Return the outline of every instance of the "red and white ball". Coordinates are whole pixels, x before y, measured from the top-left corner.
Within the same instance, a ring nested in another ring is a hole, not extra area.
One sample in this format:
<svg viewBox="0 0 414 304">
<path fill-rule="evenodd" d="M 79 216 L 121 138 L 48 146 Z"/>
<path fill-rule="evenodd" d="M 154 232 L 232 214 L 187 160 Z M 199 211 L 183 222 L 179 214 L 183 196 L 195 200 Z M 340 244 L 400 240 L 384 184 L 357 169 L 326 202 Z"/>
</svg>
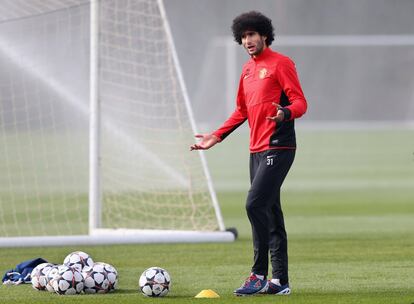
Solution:
<svg viewBox="0 0 414 304">
<path fill-rule="evenodd" d="M 83 268 L 87 266 L 92 267 L 94 263 L 93 259 L 87 253 L 80 251 L 75 251 L 66 256 L 63 263 L 66 266 L 75 268 L 80 272 L 82 272 Z"/>
<path fill-rule="evenodd" d="M 141 291 L 145 296 L 152 297 L 161 297 L 167 295 L 170 289 L 171 284 L 171 280 L 170 276 L 166 270 L 162 268 L 158 267 L 151 267 L 143 272 L 139 280 L 139 286 Z"/>
<path fill-rule="evenodd" d="M 45 290 L 46 288 L 46 282 L 47 284 L 46 277 L 47 275 L 54 265 L 55 264 L 47 263 L 41 263 L 34 268 L 31 273 L 31 280 L 32 286 L 34 289 L 41 290 Z"/>
<path fill-rule="evenodd" d="M 110 291 L 110 284 L 108 278 L 108 274 L 106 271 L 104 266 L 96 263 L 91 267 L 84 267 L 82 274 L 84 281 L 84 292 L 88 294 L 99 293 L 106 293 Z"/>
<path fill-rule="evenodd" d="M 55 291 L 53 287 L 53 281 L 57 275 L 58 274 L 58 270 L 59 266 L 63 266 L 61 265 L 54 265 L 47 274 L 46 277 L 46 290 L 50 292 L 55 292 Z"/>
<path fill-rule="evenodd" d="M 53 279 L 52 285 L 56 293 L 63 295 L 71 295 L 78 294 L 82 292 L 84 288 L 84 282 L 82 274 L 77 269 L 64 265 L 60 265 L 56 274 Z"/>
<path fill-rule="evenodd" d="M 95 265 L 102 265 L 107 273 L 109 284 L 109 291 L 112 291 L 117 289 L 118 287 L 118 273 L 115 267 L 107 263 L 103 262 L 96 262 Z"/>
</svg>

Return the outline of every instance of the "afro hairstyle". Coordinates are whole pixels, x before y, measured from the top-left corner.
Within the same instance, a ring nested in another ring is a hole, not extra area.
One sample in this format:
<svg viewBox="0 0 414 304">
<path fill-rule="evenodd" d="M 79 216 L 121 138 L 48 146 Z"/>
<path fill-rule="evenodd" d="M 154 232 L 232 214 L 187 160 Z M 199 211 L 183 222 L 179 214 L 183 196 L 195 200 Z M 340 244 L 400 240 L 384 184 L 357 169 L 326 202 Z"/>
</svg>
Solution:
<svg viewBox="0 0 414 304">
<path fill-rule="evenodd" d="M 236 17 L 233 21 L 233 23 L 231 28 L 233 33 L 234 39 L 238 44 L 242 44 L 242 36 L 245 31 L 250 30 L 258 32 L 262 36 L 267 36 L 266 43 L 267 46 L 271 45 L 274 39 L 274 28 L 270 19 L 261 13 L 256 11 L 249 11 L 251 12 L 244 13 Z"/>
</svg>

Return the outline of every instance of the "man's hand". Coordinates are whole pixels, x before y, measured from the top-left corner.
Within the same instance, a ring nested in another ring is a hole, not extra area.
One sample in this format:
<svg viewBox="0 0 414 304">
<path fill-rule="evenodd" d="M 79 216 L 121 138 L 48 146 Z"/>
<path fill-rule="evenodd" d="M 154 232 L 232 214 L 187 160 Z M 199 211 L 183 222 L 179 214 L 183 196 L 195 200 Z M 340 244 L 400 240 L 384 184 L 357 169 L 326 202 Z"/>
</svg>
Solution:
<svg viewBox="0 0 414 304">
<path fill-rule="evenodd" d="M 272 104 L 276 106 L 277 110 L 276 115 L 274 116 L 270 116 L 266 117 L 266 119 L 271 120 L 277 123 L 284 121 L 285 117 L 285 115 L 283 111 L 281 109 L 283 108 L 278 104 L 273 102 Z"/>
<path fill-rule="evenodd" d="M 199 142 L 190 146 L 190 151 L 195 150 L 205 150 L 210 148 L 219 142 L 219 138 L 216 136 L 212 134 L 196 134 L 195 137 L 202 140 L 199 141 Z"/>
</svg>

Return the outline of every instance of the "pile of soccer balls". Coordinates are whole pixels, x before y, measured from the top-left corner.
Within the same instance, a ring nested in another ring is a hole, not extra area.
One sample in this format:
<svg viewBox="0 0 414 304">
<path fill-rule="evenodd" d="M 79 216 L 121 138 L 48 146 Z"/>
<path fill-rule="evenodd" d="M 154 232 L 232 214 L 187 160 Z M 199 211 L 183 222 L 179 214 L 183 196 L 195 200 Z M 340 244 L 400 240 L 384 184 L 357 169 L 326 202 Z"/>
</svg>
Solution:
<svg viewBox="0 0 414 304">
<path fill-rule="evenodd" d="M 72 295 L 79 294 L 83 292 L 87 294 L 103 293 L 107 293 L 117 289 L 118 281 L 118 274 L 116 269 L 111 265 L 106 263 L 100 262 L 95 263 L 87 253 L 81 251 L 77 251 L 69 254 L 64 260 L 63 265 L 57 265 L 49 263 L 44 263 L 40 264 L 34 268 L 31 274 L 31 282 L 34 289 L 39 290 L 45 290 L 62 295 Z M 169 273 L 166 270 L 159 267 L 151 267 L 143 272 L 139 280 L 139 286 L 140 290 L 145 296 L 152 297 L 161 297 L 167 295 L 170 289 L 171 281 Z"/>
<path fill-rule="evenodd" d="M 31 280 L 33 288 L 39 290 L 45 290 L 63 295 L 69 295 L 80 294 L 81 292 L 88 293 L 107 293 L 116 289 L 118 282 L 118 274 L 116 269 L 111 265 L 106 263 L 100 262 L 95 263 L 87 253 L 81 251 L 77 251 L 69 254 L 64 260 L 63 265 L 56 265 L 49 263 L 44 263 L 40 264 L 34 268 L 31 274 Z"/>
</svg>

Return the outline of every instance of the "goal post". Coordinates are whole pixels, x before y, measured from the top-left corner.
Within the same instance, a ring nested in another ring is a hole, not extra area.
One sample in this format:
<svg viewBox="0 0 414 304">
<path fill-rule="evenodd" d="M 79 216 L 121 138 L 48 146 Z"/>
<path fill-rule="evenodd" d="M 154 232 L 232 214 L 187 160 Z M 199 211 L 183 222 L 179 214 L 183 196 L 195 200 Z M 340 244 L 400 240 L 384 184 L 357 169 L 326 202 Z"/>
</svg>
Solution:
<svg viewBox="0 0 414 304">
<path fill-rule="evenodd" d="M 99 56 L 98 52 L 99 46 L 99 2 L 96 0 L 91 0 L 90 5 L 90 75 L 89 79 L 90 83 L 89 93 L 90 103 L 89 141 L 89 225 L 89 234 L 92 234 L 94 229 L 98 229 L 101 225 L 101 211 L 102 213 L 101 202 L 100 173 L 100 166 L 99 162 L 100 158 L 100 111 L 99 100 L 98 71 Z"/>
<path fill-rule="evenodd" d="M 0 246 L 48 246 L 80 244 L 194 242 L 225 242 L 234 240 L 234 235 L 226 231 L 203 152 L 189 152 L 188 147 L 192 142 L 196 127 L 162 0 L 52 0 L 46 6 L 39 0 L 28 2 L 6 0 L 3 6 L 14 14 L 0 16 L 0 66 L 4 72 L 0 79 L 0 153 L 4 156 L 0 163 Z"/>
</svg>

